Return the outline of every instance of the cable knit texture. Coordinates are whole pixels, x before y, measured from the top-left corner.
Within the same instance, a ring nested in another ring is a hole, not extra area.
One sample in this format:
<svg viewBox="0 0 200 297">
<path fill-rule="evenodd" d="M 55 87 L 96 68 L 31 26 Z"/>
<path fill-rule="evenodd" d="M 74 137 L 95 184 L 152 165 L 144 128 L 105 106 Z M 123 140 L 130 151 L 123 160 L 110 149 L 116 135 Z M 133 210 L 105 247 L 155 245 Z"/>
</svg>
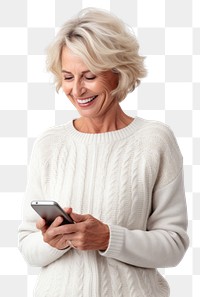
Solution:
<svg viewBox="0 0 200 297">
<path fill-rule="evenodd" d="M 156 268 L 161 267 L 175 266 L 180 262 L 188 246 L 187 225 L 187 216 L 183 180 L 182 157 L 175 138 L 170 129 L 165 125 L 159 122 L 146 120 L 136 117 L 132 123 L 123 129 L 111 132 L 96 134 L 81 133 L 74 128 L 73 121 L 63 125 L 51 128 L 40 136 L 35 143 L 30 164 L 28 181 L 23 209 L 23 220 L 19 230 L 19 248 L 27 262 L 32 265 L 42 267 L 35 290 L 34 297 L 165 297 L 169 296 L 169 288 L 167 283 Z M 110 238 L 109 245 L 106 251 L 81 251 L 70 248 L 66 250 L 58 250 L 43 242 L 42 234 L 34 227 L 38 216 L 30 206 L 31 201 L 37 199 L 55 200 L 63 207 L 71 206 L 75 212 L 83 214 L 89 213 L 109 226 L 110 232 Z"/>
</svg>

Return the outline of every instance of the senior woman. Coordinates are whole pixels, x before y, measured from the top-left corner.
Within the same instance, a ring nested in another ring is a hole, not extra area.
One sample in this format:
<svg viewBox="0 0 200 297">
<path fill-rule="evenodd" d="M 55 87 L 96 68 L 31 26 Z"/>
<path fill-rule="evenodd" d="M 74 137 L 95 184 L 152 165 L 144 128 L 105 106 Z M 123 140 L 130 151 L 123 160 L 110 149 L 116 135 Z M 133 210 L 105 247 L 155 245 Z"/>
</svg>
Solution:
<svg viewBox="0 0 200 297">
<path fill-rule="evenodd" d="M 35 297 L 80 297 L 115 297 L 164 297 L 169 296 L 169 288 L 166 281 L 157 270 L 157 268 L 177 265 L 181 260 L 188 246 L 186 207 L 183 180 L 183 170 L 182 157 L 173 133 L 166 125 L 159 122 L 146 120 L 138 117 L 132 118 L 121 109 L 119 102 L 123 100 L 129 92 L 134 90 L 146 73 L 143 63 L 144 58 L 138 54 L 139 47 L 134 35 L 121 20 L 107 12 L 96 9 L 87 9 L 80 12 L 78 16 L 66 22 L 49 48 L 47 57 L 48 69 L 54 74 L 57 91 L 61 88 L 81 116 L 63 125 L 50 128 L 39 137 L 35 143 L 30 164 L 29 181 L 27 187 L 22 222 L 19 232 L 19 247 L 24 257 L 30 265 L 42 267 L 35 291 Z M 31 208 L 30 204 L 33 199 L 56 200 L 60 204 L 76 223 L 68 225 L 60 225 L 63 219 L 58 216 L 49 227 Z"/>
</svg>

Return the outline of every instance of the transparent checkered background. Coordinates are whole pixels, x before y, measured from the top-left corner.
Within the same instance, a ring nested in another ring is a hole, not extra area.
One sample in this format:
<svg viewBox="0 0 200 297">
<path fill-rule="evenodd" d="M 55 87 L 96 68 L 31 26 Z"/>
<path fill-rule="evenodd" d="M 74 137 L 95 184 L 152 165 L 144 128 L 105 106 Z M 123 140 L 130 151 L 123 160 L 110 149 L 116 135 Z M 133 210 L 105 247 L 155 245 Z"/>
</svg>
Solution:
<svg viewBox="0 0 200 297">
<path fill-rule="evenodd" d="M 112 11 L 133 27 L 141 45 L 141 54 L 146 56 L 146 66 L 148 70 L 148 77 L 144 79 L 140 87 L 123 102 L 122 106 L 129 114 L 162 121 L 170 125 L 174 131 L 184 157 L 185 181 L 188 208 L 189 222 L 190 247 L 183 260 L 176 268 L 164 269 L 160 270 L 167 279 L 171 288 L 171 297 L 199 297 L 200 287 L 200 238 L 199 234 L 200 226 L 200 162 L 200 0 L 76 0 L 72 1 L 60 0 L 8 0 L 0 2 L 0 204 L 0 294 L 4 297 L 18 296 L 23 297 L 31 297 L 39 268 L 28 267 L 17 248 L 17 231 L 21 218 L 21 207 L 26 185 L 27 167 L 33 143 L 36 137 L 48 127 L 65 122 L 77 116 L 77 112 L 62 93 L 56 94 L 51 82 L 53 77 L 45 71 L 45 49 L 65 20 L 75 14 L 82 8 L 90 6 L 99 7 Z"/>
</svg>

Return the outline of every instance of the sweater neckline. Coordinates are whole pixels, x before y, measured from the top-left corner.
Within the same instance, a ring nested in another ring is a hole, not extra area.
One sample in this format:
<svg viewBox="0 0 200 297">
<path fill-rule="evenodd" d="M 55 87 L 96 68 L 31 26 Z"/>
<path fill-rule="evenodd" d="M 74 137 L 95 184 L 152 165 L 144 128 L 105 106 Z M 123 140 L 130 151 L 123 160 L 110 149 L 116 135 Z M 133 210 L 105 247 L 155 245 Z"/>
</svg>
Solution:
<svg viewBox="0 0 200 297">
<path fill-rule="evenodd" d="M 123 128 L 118 130 L 100 133 L 86 133 L 78 131 L 74 126 L 73 121 L 75 120 L 72 120 L 65 125 L 65 128 L 74 140 L 86 143 L 100 143 L 113 142 L 121 139 L 126 138 L 133 134 L 141 125 L 143 120 L 139 117 L 135 116 L 133 121 L 130 124 Z"/>
</svg>

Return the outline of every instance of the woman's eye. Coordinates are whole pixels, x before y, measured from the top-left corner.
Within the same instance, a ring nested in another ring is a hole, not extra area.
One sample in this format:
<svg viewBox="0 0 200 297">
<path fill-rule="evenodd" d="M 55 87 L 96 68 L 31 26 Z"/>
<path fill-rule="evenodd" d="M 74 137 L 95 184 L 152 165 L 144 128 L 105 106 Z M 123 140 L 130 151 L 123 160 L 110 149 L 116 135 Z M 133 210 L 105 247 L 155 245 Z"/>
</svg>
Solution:
<svg viewBox="0 0 200 297">
<path fill-rule="evenodd" d="M 87 80 L 93 80 L 97 77 L 95 76 L 91 77 L 86 77 Z"/>
<path fill-rule="evenodd" d="M 69 80 L 73 79 L 73 77 L 64 77 L 64 80 Z"/>
</svg>

